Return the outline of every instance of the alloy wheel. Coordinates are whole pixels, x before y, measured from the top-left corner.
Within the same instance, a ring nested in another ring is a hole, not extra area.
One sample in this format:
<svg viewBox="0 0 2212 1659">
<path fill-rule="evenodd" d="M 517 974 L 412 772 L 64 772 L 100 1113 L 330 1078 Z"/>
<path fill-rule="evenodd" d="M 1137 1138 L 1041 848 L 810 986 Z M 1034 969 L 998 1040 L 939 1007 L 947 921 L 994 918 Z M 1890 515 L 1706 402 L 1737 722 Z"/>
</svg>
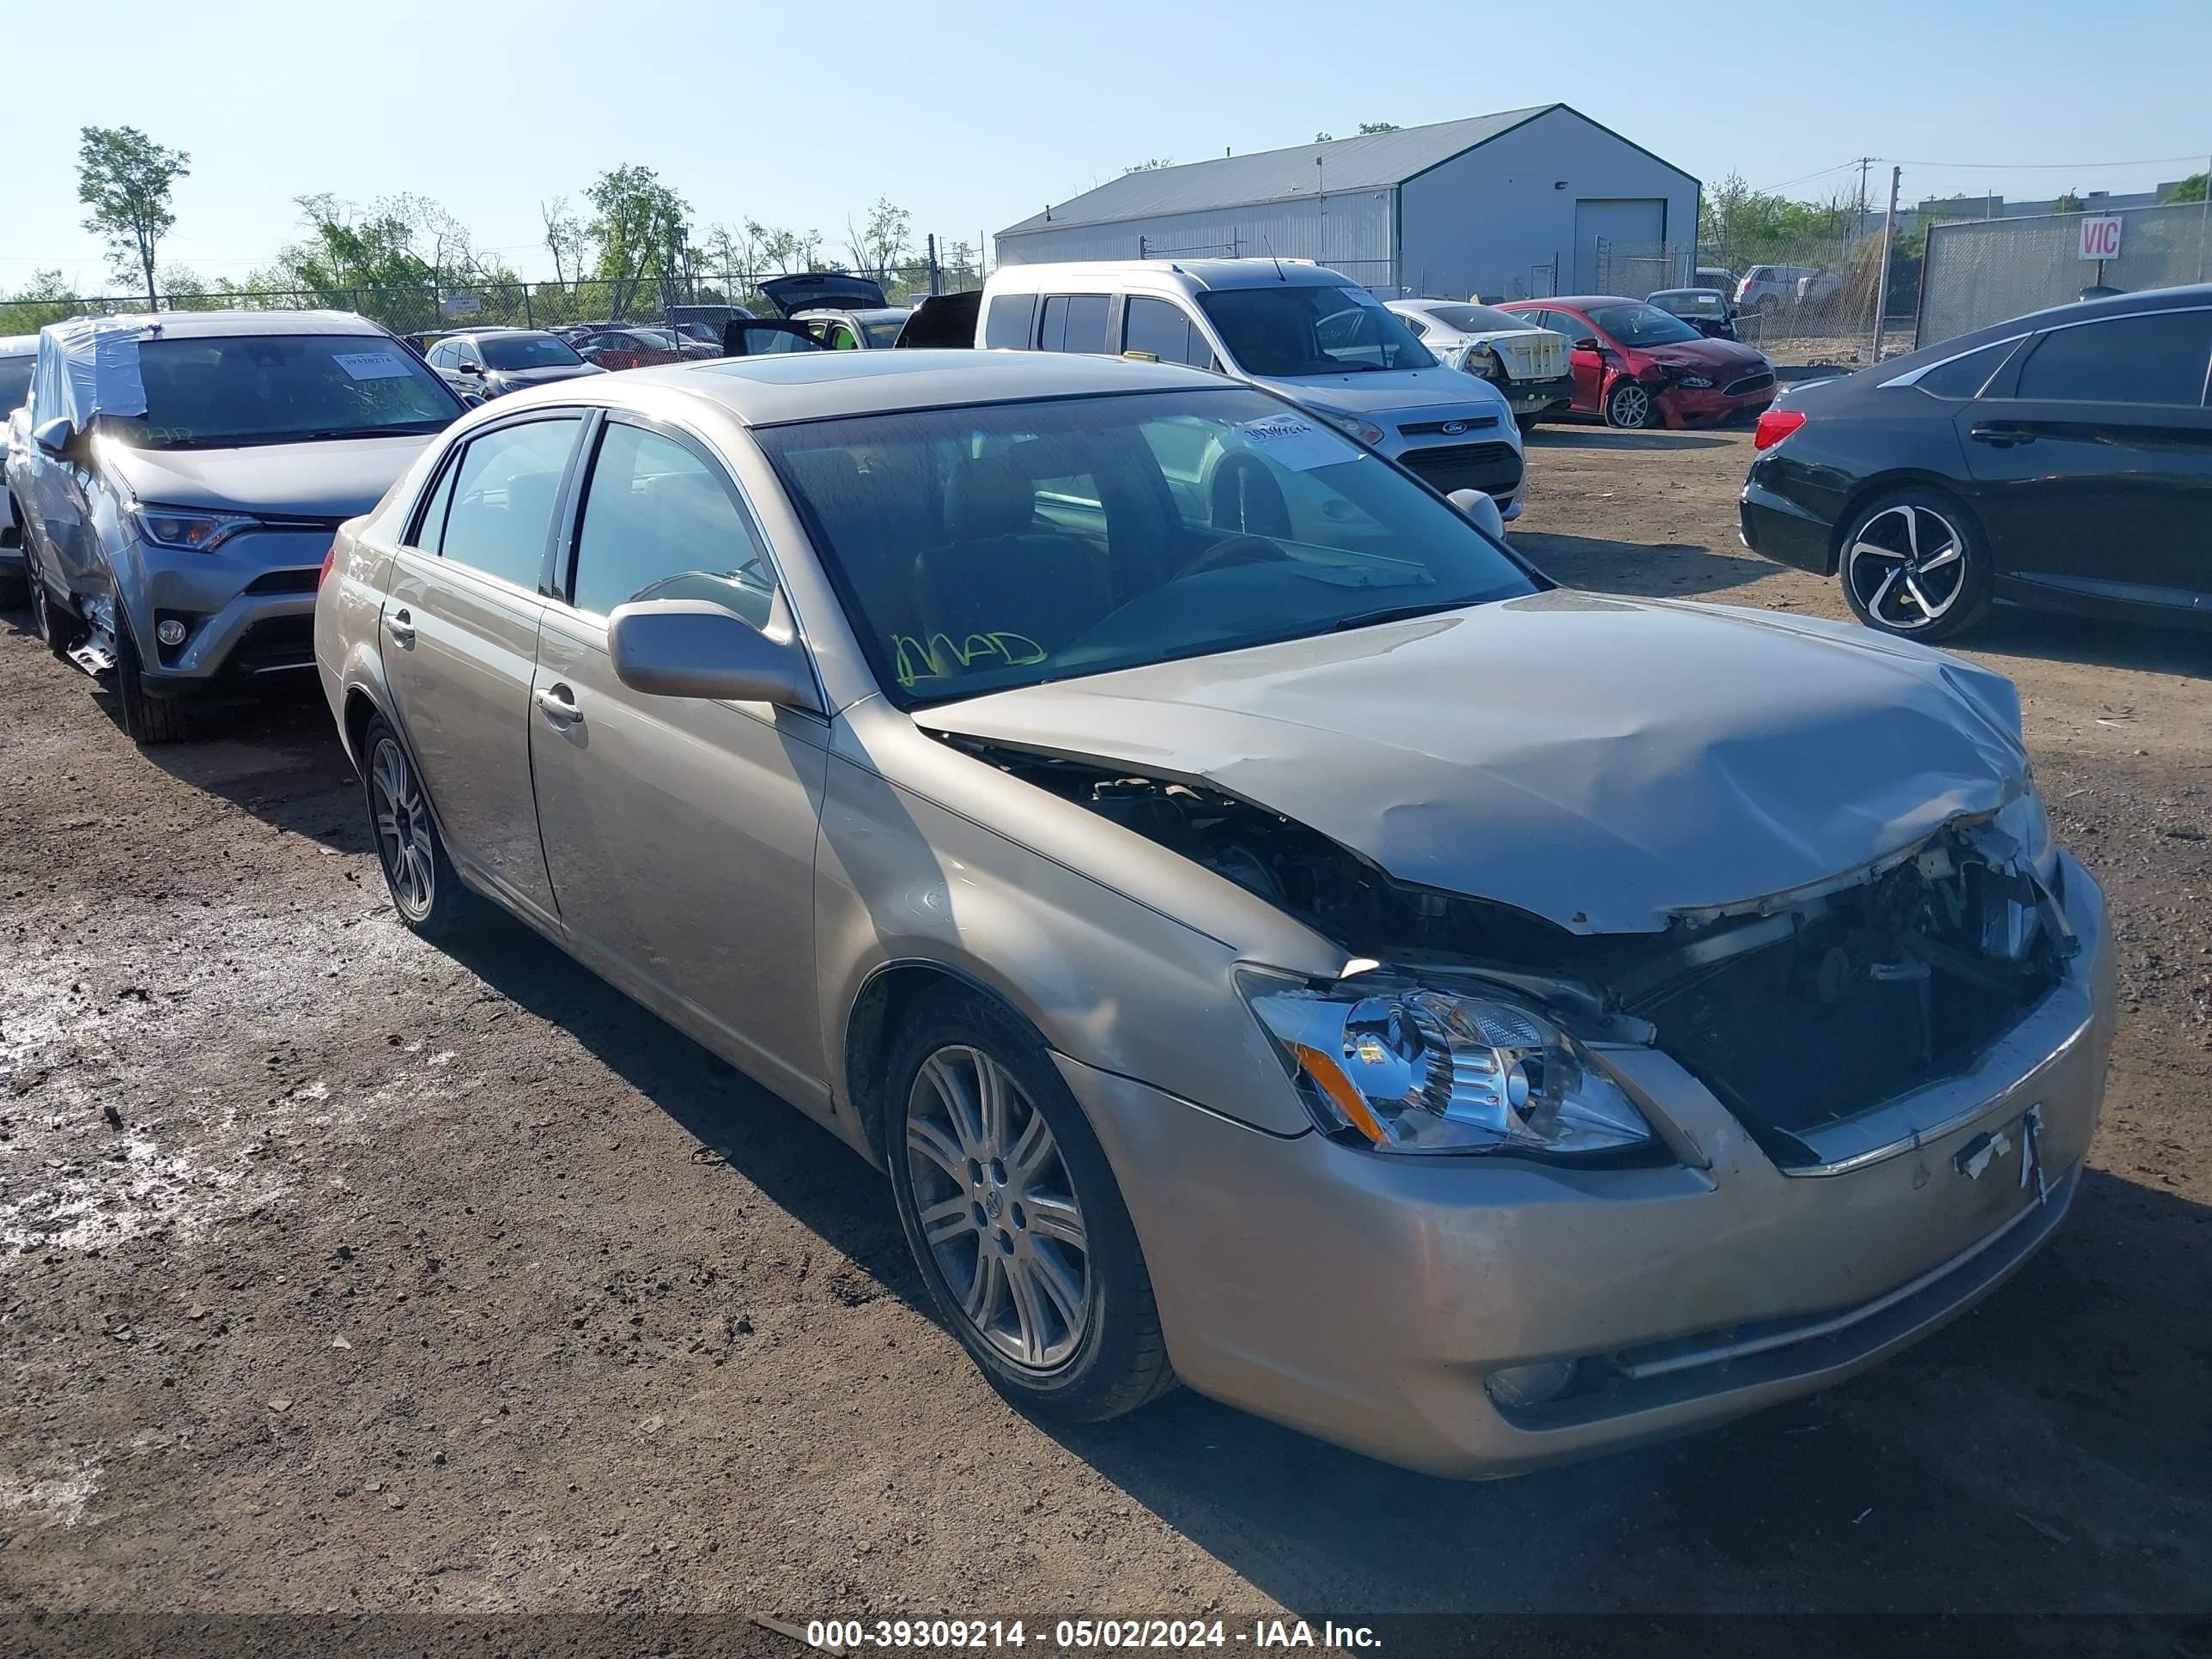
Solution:
<svg viewBox="0 0 2212 1659">
<path fill-rule="evenodd" d="M 1632 382 L 1627 382 L 1616 388 L 1608 401 L 1608 413 L 1612 424 L 1621 428 L 1641 428 L 1648 422 L 1650 413 L 1650 398 L 1644 387 Z"/>
<path fill-rule="evenodd" d="M 1846 578 L 1852 593 L 1867 614 L 1884 627 L 1900 632 L 1920 631 L 1942 620 L 1966 592 L 1967 572 L 1963 540 L 1956 526 L 1941 513 L 1929 507 L 1903 501 L 1875 514 L 1863 525 L 1846 553 Z"/>
<path fill-rule="evenodd" d="M 1091 1322 L 1092 1298 L 1090 1237 L 1066 1164 L 1045 1118 L 1006 1068 L 977 1048 L 957 1045 L 940 1048 L 921 1062 L 907 1104 L 906 1151 L 917 1221 L 934 1262 L 962 1315 L 1004 1358 L 1028 1371 L 1051 1371 L 1074 1355 Z"/>
<path fill-rule="evenodd" d="M 371 757 L 370 780 L 373 813 L 380 855 L 397 903 L 410 919 L 417 921 L 428 915 L 436 896 L 433 834 L 423 792 L 398 742 L 387 735 L 378 741 Z"/>
</svg>

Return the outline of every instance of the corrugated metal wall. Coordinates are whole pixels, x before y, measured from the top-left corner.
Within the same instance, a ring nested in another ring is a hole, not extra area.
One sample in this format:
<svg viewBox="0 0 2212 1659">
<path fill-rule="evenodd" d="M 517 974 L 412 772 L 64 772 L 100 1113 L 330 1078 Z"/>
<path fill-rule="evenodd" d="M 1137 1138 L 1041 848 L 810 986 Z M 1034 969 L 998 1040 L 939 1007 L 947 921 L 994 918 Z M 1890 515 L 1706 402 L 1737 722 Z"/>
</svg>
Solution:
<svg viewBox="0 0 2212 1659">
<path fill-rule="evenodd" d="M 1304 258 L 1332 266 L 1370 286 L 1382 286 L 1395 281 L 1392 191 L 1364 191 L 1100 225 L 1047 228 L 995 239 L 1000 264 L 1176 256 Z"/>
</svg>

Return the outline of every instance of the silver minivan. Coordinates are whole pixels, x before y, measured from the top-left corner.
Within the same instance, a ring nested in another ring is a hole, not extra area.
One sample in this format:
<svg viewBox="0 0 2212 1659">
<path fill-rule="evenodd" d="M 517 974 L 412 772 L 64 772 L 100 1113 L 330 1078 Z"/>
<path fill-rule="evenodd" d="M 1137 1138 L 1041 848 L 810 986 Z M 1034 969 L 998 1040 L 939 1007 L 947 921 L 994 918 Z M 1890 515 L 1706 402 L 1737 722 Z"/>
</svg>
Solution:
<svg viewBox="0 0 2212 1659">
<path fill-rule="evenodd" d="M 1283 397 L 1405 466 L 1445 494 L 1468 488 L 1490 495 L 1508 523 L 1522 512 L 1525 470 L 1522 437 L 1508 400 L 1492 385 L 1441 363 L 1384 303 L 1342 273 L 1304 260 L 1211 258 L 1004 265 L 987 278 L 975 343 L 987 348 L 1124 355 L 1209 369 L 1250 382 Z"/>
<path fill-rule="evenodd" d="M 1175 1382 L 1387 1459 L 1455 1475 L 1495 1474 L 1680 1432 L 1850 1376 L 1961 1313 L 2014 1273 L 2065 1216 L 2098 1116 L 2115 1006 L 2113 955 L 2098 884 L 2051 837 L 2002 677 L 1905 642 L 1790 615 L 1559 590 L 1455 507 L 1273 395 L 1212 374 L 1094 356 L 904 349 L 755 356 L 606 375 L 513 394 L 465 418 L 338 544 L 315 607 L 315 654 L 399 921 L 437 938 L 495 904 L 818 1121 L 878 1167 L 943 1322 L 1000 1390 L 1026 1409 L 1091 1420 L 1138 1407 Z M 1222 521 L 1200 477 L 1226 469 L 1271 529 Z"/>
</svg>

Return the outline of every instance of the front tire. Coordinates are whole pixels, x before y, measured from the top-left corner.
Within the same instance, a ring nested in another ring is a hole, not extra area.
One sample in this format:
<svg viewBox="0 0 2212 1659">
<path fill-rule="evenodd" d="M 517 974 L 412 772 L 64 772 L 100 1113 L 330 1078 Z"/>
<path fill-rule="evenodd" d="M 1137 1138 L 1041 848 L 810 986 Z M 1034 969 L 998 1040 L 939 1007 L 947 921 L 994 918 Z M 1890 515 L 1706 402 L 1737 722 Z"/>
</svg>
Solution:
<svg viewBox="0 0 2212 1659">
<path fill-rule="evenodd" d="M 143 665 L 129 623 L 119 615 L 119 605 L 115 632 L 115 683 L 125 732 L 140 748 L 185 741 L 194 736 L 196 710 L 182 699 L 148 695 L 141 680 Z"/>
<path fill-rule="evenodd" d="M 1625 377 L 1618 380 L 1607 393 L 1603 409 L 1607 425 L 1623 429 L 1642 429 L 1653 424 L 1656 416 L 1656 404 L 1650 391 L 1638 381 Z"/>
<path fill-rule="evenodd" d="M 1929 642 L 1954 637 L 1978 622 L 1990 605 L 1994 570 L 1981 531 L 1962 503 L 1932 487 L 1915 487 L 1880 497 L 1854 514 L 1843 541 L 1838 571 L 1847 603 L 1863 624 L 1894 635 Z"/>
<path fill-rule="evenodd" d="M 362 781 L 373 838 L 389 892 L 402 922 L 418 935 L 436 942 L 463 933 L 477 918 L 477 901 L 460 881 L 442 844 L 422 784 L 394 729 L 380 714 L 370 718 L 361 741 Z"/>
<path fill-rule="evenodd" d="M 1516 415 L 1514 418 L 1517 428 L 1524 441 L 1537 429 L 1540 418 L 1539 413 Z"/>
<path fill-rule="evenodd" d="M 68 654 L 69 647 L 74 637 L 75 618 L 56 604 L 39 569 L 37 557 L 27 532 L 23 542 L 27 578 L 30 592 L 30 608 L 34 628 L 55 659 L 75 667 Z"/>
<path fill-rule="evenodd" d="M 950 988 L 927 999 L 905 1022 L 886 1067 L 884 1142 L 900 1222 L 941 1318 L 999 1392 L 1021 1409 L 1065 1421 L 1093 1423 L 1131 1412 L 1174 1384 L 1146 1264 L 1106 1157 L 1037 1035 L 990 998 Z"/>
</svg>

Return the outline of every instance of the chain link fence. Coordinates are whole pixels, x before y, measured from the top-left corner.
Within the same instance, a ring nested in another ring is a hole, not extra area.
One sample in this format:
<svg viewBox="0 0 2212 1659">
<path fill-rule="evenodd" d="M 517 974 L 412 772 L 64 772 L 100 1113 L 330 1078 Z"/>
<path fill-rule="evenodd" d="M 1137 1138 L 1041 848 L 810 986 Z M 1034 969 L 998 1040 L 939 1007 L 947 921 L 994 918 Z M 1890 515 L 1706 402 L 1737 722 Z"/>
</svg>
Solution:
<svg viewBox="0 0 2212 1659">
<path fill-rule="evenodd" d="M 785 272 L 693 272 L 682 276 L 501 283 L 461 282 L 166 294 L 159 308 L 164 312 L 330 309 L 359 313 L 400 336 L 496 325 L 555 330 L 571 324 L 609 323 L 670 326 L 682 320 L 726 316 L 738 306 L 760 316 L 778 314 L 760 291 L 759 283 Z M 74 317 L 142 313 L 149 308 L 143 295 L 0 300 L 0 336 L 29 334 L 49 324 Z M 877 281 L 894 306 L 933 291 L 954 292 L 981 287 L 985 271 L 977 261 L 931 267 L 924 259 L 859 272 Z"/>
<path fill-rule="evenodd" d="M 1918 295 L 1917 343 L 1933 344 L 2008 319 L 2074 301 L 2083 288 L 2100 283 L 2130 293 L 2212 279 L 2212 219 L 2205 204 L 2191 204 L 2121 210 L 2122 234 L 2119 256 L 2100 262 L 2079 258 L 2082 214 L 1939 222 L 1928 230 L 1924 270 Z"/>
</svg>

